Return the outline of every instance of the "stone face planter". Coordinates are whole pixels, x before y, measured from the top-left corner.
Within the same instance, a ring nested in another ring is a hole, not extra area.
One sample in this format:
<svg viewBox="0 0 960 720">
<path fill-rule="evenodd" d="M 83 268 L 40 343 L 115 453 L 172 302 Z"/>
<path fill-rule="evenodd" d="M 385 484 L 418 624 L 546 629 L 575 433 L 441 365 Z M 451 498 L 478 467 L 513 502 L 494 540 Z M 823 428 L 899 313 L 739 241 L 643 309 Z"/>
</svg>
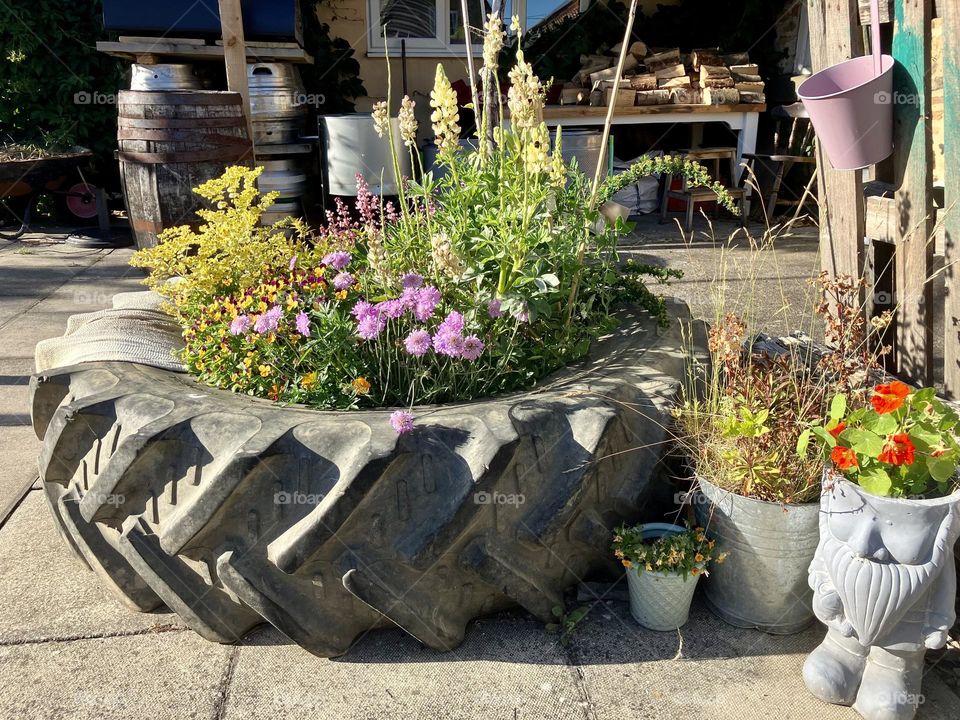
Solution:
<svg viewBox="0 0 960 720">
<path fill-rule="evenodd" d="M 718 551 L 730 553 L 724 562 L 713 566 L 704 584 L 705 596 L 710 608 L 725 621 L 736 626 L 754 628 L 774 634 L 789 634 L 798 632 L 810 624 L 813 614 L 810 606 L 811 592 L 807 584 L 807 571 L 818 544 L 818 503 L 785 505 L 748 498 L 723 490 L 704 478 L 699 478 L 699 492 L 695 500 L 696 521 L 717 541 Z"/>
<path fill-rule="evenodd" d="M 649 572 L 641 569 L 635 564 L 626 570 L 629 593 L 631 614 L 638 623 L 646 628 L 657 631 L 671 631 L 685 625 L 688 620 L 691 602 L 700 576 L 689 575 L 685 577 L 681 573 Z M 654 523 L 641 526 L 644 539 L 654 539 L 665 535 L 685 532 L 685 528 L 679 526 L 660 523 Z"/>
<path fill-rule="evenodd" d="M 146 611 L 164 604 L 211 641 L 234 642 L 265 619 L 309 651 L 326 657 L 344 653 L 356 637 L 373 627 L 398 625 L 430 647 L 449 650 L 462 641 L 469 620 L 514 604 L 547 621 L 566 588 L 595 571 L 616 572 L 609 550 L 612 527 L 642 512 L 666 435 L 668 411 L 684 376 L 684 357 L 689 344 L 677 325 L 662 333 L 647 315 L 625 314 L 621 330 L 597 344 L 592 359 L 544 381 L 542 390 L 457 405 L 417 409 L 417 430 L 398 437 L 388 424 L 389 410 L 322 412 L 279 405 L 199 385 L 186 375 L 133 362 L 90 362 L 48 370 L 32 378 L 33 423 L 43 443 L 40 466 L 47 501 L 67 544 L 127 606 Z M 110 352 L 99 333 L 96 352 Z"/>
<path fill-rule="evenodd" d="M 852 706 L 867 720 L 912 719 L 920 702 L 925 650 L 943 647 L 955 618 L 956 576 L 954 570 L 954 546 L 960 531 L 960 494 L 929 500 L 894 499 L 875 496 L 841 477 L 825 473 L 820 518 L 820 542 L 810 569 L 810 586 L 814 589 L 813 607 L 818 619 L 828 627 L 824 641 L 806 660 L 803 671 L 805 684 L 814 695 L 828 702 Z"/>
</svg>

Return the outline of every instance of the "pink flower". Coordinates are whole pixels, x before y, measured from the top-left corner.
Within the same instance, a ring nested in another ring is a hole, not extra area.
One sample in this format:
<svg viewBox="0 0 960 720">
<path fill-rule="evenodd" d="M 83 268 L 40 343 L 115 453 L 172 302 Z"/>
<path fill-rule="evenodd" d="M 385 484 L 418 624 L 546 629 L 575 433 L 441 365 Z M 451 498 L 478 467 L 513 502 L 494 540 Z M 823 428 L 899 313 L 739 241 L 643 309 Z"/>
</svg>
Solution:
<svg viewBox="0 0 960 720">
<path fill-rule="evenodd" d="M 405 310 L 404 303 L 399 299 L 394 299 L 381 302 L 376 305 L 374 310 L 378 315 L 382 315 L 389 319 L 396 319 L 402 316 Z"/>
<path fill-rule="evenodd" d="M 295 269 L 297 262 L 297 255 L 295 255 L 290 259 L 288 267 L 291 272 Z"/>
<path fill-rule="evenodd" d="M 420 357 L 427 353 L 431 347 L 432 342 L 430 334 L 424 330 L 415 330 L 408 335 L 404 342 L 407 353 L 416 357 Z"/>
<path fill-rule="evenodd" d="M 433 336 L 433 346 L 437 353 L 449 357 L 456 358 L 462 356 L 464 345 L 464 339 L 462 335 L 457 332 L 450 329 L 442 329 Z"/>
<path fill-rule="evenodd" d="M 374 314 L 369 314 L 360 319 L 357 329 L 357 333 L 363 340 L 370 340 L 375 338 L 381 333 L 385 326 L 385 321 Z"/>
<path fill-rule="evenodd" d="M 438 332 L 443 332 L 448 331 L 459 334 L 463 331 L 464 325 L 464 318 L 462 314 L 453 310 L 447 316 L 438 328 Z"/>
<path fill-rule="evenodd" d="M 333 282 L 334 288 L 339 291 L 349 289 L 355 282 L 354 276 L 347 272 L 341 272 L 334 278 Z"/>
<path fill-rule="evenodd" d="M 351 313 L 358 321 L 369 315 L 375 314 L 374 306 L 367 301 L 361 300 L 356 303 L 351 311 Z"/>
<path fill-rule="evenodd" d="M 501 308 L 501 300 L 497 298 L 492 298 L 488 303 L 488 313 L 491 318 L 498 318 L 502 316 L 503 312 Z"/>
<path fill-rule="evenodd" d="M 278 327 L 282 314 L 282 309 L 279 305 L 275 305 L 269 309 L 258 317 L 254 326 L 254 330 L 258 333 L 263 333 L 275 331 Z"/>
<path fill-rule="evenodd" d="M 484 343 L 479 338 L 474 335 L 464 338 L 462 349 L 462 357 L 467 360 L 474 361 L 479 358 L 485 347 Z"/>
<path fill-rule="evenodd" d="M 340 250 L 328 254 L 322 258 L 321 263 L 334 269 L 339 271 L 344 269 L 351 261 L 352 257 L 350 253 L 345 251 Z"/>
<path fill-rule="evenodd" d="M 418 321 L 425 322 L 432 317 L 435 310 L 441 299 L 441 294 L 437 288 L 430 286 L 426 286 L 418 291 L 415 305 L 413 309 L 414 315 Z"/>
<path fill-rule="evenodd" d="M 229 330 L 232 335 L 239 335 L 247 332 L 251 324 L 251 318 L 247 315 L 239 315 L 231 322 Z"/>
<path fill-rule="evenodd" d="M 308 316 L 304 311 L 297 314 L 295 322 L 298 333 L 306 337 L 310 335 L 311 329 L 310 321 Z"/>
<path fill-rule="evenodd" d="M 390 416 L 390 423 L 394 430 L 400 435 L 411 432 L 414 428 L 414 418 L 412 414 L 406 411 L 401 410 L 397 410 Z"/>
</svg>

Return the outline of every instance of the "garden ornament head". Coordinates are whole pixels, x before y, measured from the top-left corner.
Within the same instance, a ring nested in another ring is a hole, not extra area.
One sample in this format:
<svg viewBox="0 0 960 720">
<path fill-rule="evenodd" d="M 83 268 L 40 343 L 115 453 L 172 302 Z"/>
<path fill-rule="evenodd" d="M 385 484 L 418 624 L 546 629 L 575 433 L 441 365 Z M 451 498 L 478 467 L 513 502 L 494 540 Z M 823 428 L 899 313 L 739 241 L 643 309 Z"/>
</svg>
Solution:
<svg viewBox="0 0 960 720">
<path fill-rule="evenodd" d="M 922 596 L 926 596 L 949 560 L 958 531 L 956 499 L 948 497 L 934 500 L 912 501 L 906 507 L 902 500 L 874 496 L 859 491 L 851 484 L 841 480 L 826 490 L 822 502 L 820 551 L 826 572 L 843 608 L 843 618 L 838 629 L 845 636 L 855 635 L 862 645 L 878 644 Z M 946 615 L 952 612 L 951 602 L 945 607 L 928 609 Z"/>
</svg>

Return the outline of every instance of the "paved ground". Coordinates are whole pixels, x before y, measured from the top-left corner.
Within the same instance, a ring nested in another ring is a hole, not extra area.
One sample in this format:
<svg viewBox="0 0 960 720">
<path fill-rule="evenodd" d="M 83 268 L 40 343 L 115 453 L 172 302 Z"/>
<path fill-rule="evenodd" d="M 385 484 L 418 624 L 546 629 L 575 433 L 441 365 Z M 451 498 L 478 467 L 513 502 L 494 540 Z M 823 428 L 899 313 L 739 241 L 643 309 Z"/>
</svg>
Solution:
<svg viewBox="0 0 960 720">
<path fill-rule="evenodd" d="M 69 314 L 104 308 L 114 292 L 137 288 L 138 273 L 125 266 L 130 251 L 78 251 L 35 236 L 20 246 L 0 244 L 0 449 L 4 471 L 0 475 L 0 720 L 26 718 L 210 718 L 304 718 L 327 720 L 378 718 L 578 719 L 671 718 L 818 720 L 856 720 L 855 712 L 818 703 L 805 692 L 799 674 L 803 658 L 819 641 L 819 628 L 786 638 L 732 628 L 716 619 L 696 600 L 690 622 L 679 634 L 646 632 L 632 621 L 622 601 L 598 601 L 565 648 L 538 623 L 518 613 L 474 622 L 462 647 L 446 655 L 427 650 L 400 631 L 376 631 L 364 636 L 347 656 L 333 661 L 314 658 L 268 627 L 255 631 L 238 646 L 216 646 L 182 627 L 170 613 L 135 614 L 115 603 L 61 545 L 35 481 L 38 444 L 29 426 L 26 383 L 32 371 L 33 346 L 39 339 L 60 334 Z M 794 327 L 808 314 L 796 300 L 816 262 L 814 241 L 800 237 L 779 240 L 777 257 L 763 260 L 755 282 L 729 279 L 727 296 L 736 298 L 753 286 L 762 317 Z M 670 290 L 688 300 L 696 312 L 709 315 L 721 252 L 706 239 L 684 246 L 674 230 L 645 222 L 639 229 L 640 257 L 682 268 L 687 275 Z M 960 717 L 960 700 L 945 681 L 950 656 L 926 675 L 920 720 L 946 720 Z M 741 264 L 749 256 L 741 247 L 731 253 Z M 785 277 L 783 299 L 772 277 Z"/>
</svg>

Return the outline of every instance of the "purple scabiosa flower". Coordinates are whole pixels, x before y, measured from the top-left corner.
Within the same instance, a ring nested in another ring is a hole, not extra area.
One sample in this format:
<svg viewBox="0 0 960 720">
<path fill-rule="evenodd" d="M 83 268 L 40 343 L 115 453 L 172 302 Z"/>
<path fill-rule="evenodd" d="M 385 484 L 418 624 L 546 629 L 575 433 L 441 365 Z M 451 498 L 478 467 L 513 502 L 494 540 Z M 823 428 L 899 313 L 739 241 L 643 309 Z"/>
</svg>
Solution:
<svg viewBox="0 0 960 720">
<path fill-rule="evenodd" d="M 406 337 L 404 343 L 407 353 L 416 357 L 420 357 L 427 353 L 431 348 L 432 342 L 430 334 L 424 330 L 415 330 Z"/>
<path fill-rule="evenodd" d="M 463 340 L 463 343 L 461 356 L 468 361 L 474 361 L 478 359 L 485 347 L 484 343 L 475 335 L 470 335 Z"/>
<path fill-rule="evenodd" d="M 355 282 L 354 276 L 347 272 L 341 272 L 337 275 L 336 275 L 333 281 L 334 288 L 339 291 L 349 289 Z"/>
<path fill-rule="evenodd" d="M 293 255 L 289 262 L 288 268 L 291 272 L 295 269 L 297 262 L 297 255 Z"/>
<path fill-rule="evenodd" d="M 529 323 L 530 319 L 529 308 L 525 301 L 522 306 L 518 310 L 514 311 L 514 316 L 519 322 L 524 323 Z"/>
<path fill-rule="evenodd" d="M 258 333 L 263 333 L 275 331 L 278 327 L 282 314 L 282 308 L 278 305 L 274 305 L 258 317 L 254 326 L 254 330 Z"/>
<path fill-rule="evenodd" d="M 464 318 L 462 314 L 453 310 L 447 316 L 438 328 L 438 333 L 451 332 L 458 334 L 462 333 L 464 326 Z"/>
<path fill-rule="evenodd" d="M 401 277 L 401 284 L 404 289 L 416 289 L 423 286 L 424 278 L 420 275 L 416 273 L 407 273 Z"/>
<path fill-rule="evenodd" d="M 308 316 L 305 312 L 301 312 L 296 315 L 295 323 L 298 333 L 306 337 L 310 336 L 311 330 L 311 324 Z"/>
<path fill-rule="evenodd" d="M 462 335 L 455 331 L 447 329 L 438 331 L 433 337 L 433 346 L 437 353 L 449 357 L 456 358 L 462 355 L 464 344 L 464 339 Z"/>
<path fill-rule="evenodd" d="M 251 318 L 247 315 L 239 315 L 231 321 L 229 330 L 232 335 L 239 335 L 247 332 L 251 324 Z"/>
<path fill-rule="evenodd" d="M 492 318 L 498 318 L 502 316 L 503 312 L 501 308 L 501 300 L 498 298 L 492 298 L 488 303 L 488 315 Z"/>
<path fill-rule="evenodd" d="M 413 311 L 415 308 L 419 298 L 419 290 L 416 288 L 405 288 L 401 294 L 399 300 L 403 305 L 405 309 Z"/>
<path fill-rule="evenodd" d="M 441 297 L 439 290 L 431 285 L 418 289 L 416 301 L 413 310 L 414 315 L 418 321 L 425 322 L 432 317 L 437 305 L 439 304 Z"/>
<path fill-rule="evenodd" d="M 321 261 L 322 264 L 331 267 L 336 270 L 341 271 L 351 262 L 352 257 L 349 252 L 340 250 L 332 252 L 323 257 Z"/>
<path fill-rule="evenodd" d="M 402 316 L 405 310 L 403 302 L 399 299 L 394 299 L 381 302 L 375 306 L 374 311 L 380 316 L 390 319 L 396 319 Z"/>
<path fill-rule="evenodd" d="M 358 322 L 357 333 L 363 340 L 370 340 L 376 338 L 385 327 L 385 321 L 371 313 L 365 316 Z"/>
<path fill-rule="evenodd" d="M 368 301 L 361 300 L 356 303 L 351 311 L 351 313 L 358 321 L 370 315 L 375 314 L 374 306 Z"/>
<path fill-rule="evenodd" d="M 394 430 L 400 435 L 411 432 L 414 428 L 414 418 L 412 414 L 406 411 L 400 410 L 396 410 L 390 417 L 390 423 Z"/>
</svg>

